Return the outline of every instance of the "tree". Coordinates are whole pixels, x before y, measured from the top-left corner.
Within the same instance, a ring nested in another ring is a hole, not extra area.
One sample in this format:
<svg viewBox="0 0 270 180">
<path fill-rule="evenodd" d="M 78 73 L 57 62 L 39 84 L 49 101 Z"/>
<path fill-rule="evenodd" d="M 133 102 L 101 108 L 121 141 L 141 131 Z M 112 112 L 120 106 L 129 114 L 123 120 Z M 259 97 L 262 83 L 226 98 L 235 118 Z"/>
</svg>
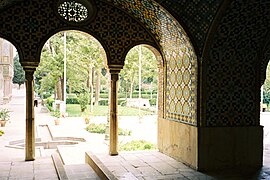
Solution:
<svg viewBox="0 0 270 180">
<path fill-rule="evenodd" d="M 137 47 L 132 48 L 127 55 L 125 61 L 125 65 L 123 69 L 120 73 L 120 83 L 125 92 L 130 92 L 130 93 L 129 97 L 132 98 L 132 95 L 134 90 L 136 86 L 139 86 L 139 78 L 138 74 L 139 70 L 139 65 L 138 61 L 139 57 L 139 46 L 135 46 Z M 157 70 L 157 64 L 156 59 L 153 54 L 148 48 L 144 47 L 142 47 L 142 81 L 144 84 L 148 84 L 151 86 L 157 87 L 157 75 L 158 77 Z M 154 88 L 150 89 L 151 93 Z"/>
<path fill-rule="evenodd" d="M 263 103 L 270 104 L 270 64 L 269 62 L 267 68 L 266 73 L 266 77 L 263 87 Z"/>
<path fill-rule="evenodd" d="M 17 53 L 16 56 L 14 58 L 14 75 L 12 80 L 14 84 L 18 84 L 19 86 L 19 90 L 20 88 L 20 86 L 25 83 L 25 73 L 19 61 L 19 57 Z"/>
<path fill-rule="evenodd" d="M 64 33 L 60 32 L 48 40 L 45 44 L 41 54 L 41 60 L 36 72 L 35 71 L 35 76 L 40 80 L 38 83 L 40 87 L 39 91 L 43 92 L 47 92 L 49 90 L 56 95 L 56 99 L 63 100 L 63 90 L 62 92 L 63 86 L 63 71 L 64 67 L 63 62 L 63 34 Z"/>
<path fill-rule="evenodd" d="M 104 53 L 101 46 L 98 41 L 91 36 L 78 32 L 74 31 L 68 31 L 66 40 L 67 44 L 67 49 L 66 47 L 67 55 L 66 59 L 67 67 L 67 84 L 69 93 L 76 93 L 79 97 L 82 92 L 86 92 L 81 97 L 88 93 L 91 103 L 91 110 L 93 109 L 94 93 L 95 91 L 96 102 L 98 102 L 99 97 L 101 73 L 101 68 L 104 67 Z M 40 88 L 41 91 L 52 90 L 56 95 L 57 98 L 61 100 L 63 96 L 63 75 L 64 63 L 63 59 L 64 55 L 63 50 L 63 31 L 55 35 L 48 40 L 45 45 L 42 51 L 40 64 L 35 74 L 37 79 L 39 80 Z M 94 73 L 97 77 L 97 81 L 95 84 L 99 87 L 94 88 Z M 82 102 L 88 102 L 86 101 L 79 101 Z M 83 88 L 86 91 L 82 91 Z"/>
<path fill-rule="evenodd" d="M 68 78 L 69 76 L 68 82 L 72 87 L 77 86 L 78 89 L 83 86 L 88 88 L 90 95 L 90 111 L 93 112 L 94 96 L 95 92 L 95 104 L 97 105 L 98 103 L 100 87 L 101 69 L 104 65 L 104 61 L 103 57 L 102 48 L 98 41 L 89 35 L 87 36 L 77 32 L 70 32 L 69 35 L 73 37 L 73 41 L 69 45 L 69 51 L 70 49 L 69 58 L 73 60 L 69 61 L 68 68 L 70 66 Z M 96 74 L 96 81 L 93 79 Z M 96 86 L 94 89 L 94 81 Z M 79 83 L 81 87 L 78 87 Z"/>
</svg>

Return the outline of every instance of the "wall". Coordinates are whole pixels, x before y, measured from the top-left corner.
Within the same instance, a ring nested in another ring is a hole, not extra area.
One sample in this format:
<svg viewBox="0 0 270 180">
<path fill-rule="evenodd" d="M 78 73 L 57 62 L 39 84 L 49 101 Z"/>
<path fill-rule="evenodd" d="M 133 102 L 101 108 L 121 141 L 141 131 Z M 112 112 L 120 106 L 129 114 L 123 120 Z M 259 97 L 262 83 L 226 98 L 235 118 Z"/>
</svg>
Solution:
<svg viewBox="0 0 270 180">
<path fill-rule="evenodd" d="M 254 169 L 258 168 L 262 166 L 263 148 L 263 127 L 259 126 L 257 127 L 230 127 L 200 128 L 198 132 L 199 136 L 199 148 L 198 169 L 202 171 L 206 170 L 227 169 L 232 169 L 240 168 L 246 171 L 249 168 Z"/>
<path fill-rule="evenodd" d="M 162 118 L 158 118 L 158 145 L 159 151 L 178 160 L 195 169 L 197 169 L 197 164 L 198 160 L 197 155 L 197 148 L 198 140 L 197 127 L 177 122 L 169 120 L 166 120 Z"/>
</svg>

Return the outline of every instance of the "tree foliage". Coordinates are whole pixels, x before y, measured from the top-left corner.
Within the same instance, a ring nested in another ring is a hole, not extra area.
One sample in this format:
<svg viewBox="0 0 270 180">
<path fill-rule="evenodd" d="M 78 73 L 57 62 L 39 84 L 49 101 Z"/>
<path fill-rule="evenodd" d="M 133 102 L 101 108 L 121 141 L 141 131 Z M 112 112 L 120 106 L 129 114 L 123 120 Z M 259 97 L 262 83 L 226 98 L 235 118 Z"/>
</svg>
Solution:
<svg viewBox="0 0 270 180">
<path fill-rule="evenodd" d="M 19 59 L 18 52 L 14 58 L 14 75 L 12 80 L 14 84 L 18 84 L 19 85 L 19 89 L 21 85 L 25 83 L 25 73 L 19 61 Z"/>
<path fill-rule="evenodd" d="M 125 64 L 123 69 L 120 73 L 121 90 L 125 92 L 129 92 L 129 97 L 132 98 L 132 92 L 136 89 L 138 89 L 139 84 L 139 46 L 135 46 L 137 47 L 132 48 L 127 55 L 125 60 Z M 157 69 L 157 62 L 155 57 L 151 50 L 145 47 L 142 47 L 142 78 L 143 90 L 147 90 L 151 91 L 157 88 L 157 76 L 158 78 Z"/>
<path fill-rule="evenodd" d="M 75 93 L 80 100 L 79 101 L 81 105 L 81 111 L 84 111 L 87 103 L 91 105 L 91 111 L 93 108 L 93 104 L 98 105 L 100 91 L 108 92 L 108 88 L 110 76 L 106 68 L 105 69 L 106 56 L 105 52 L 99 42 L 91 36 L 77 31 L 67 31 L 66 42 L 66 57 L 67 87 L 66 91 L 69 93 Z M 41 62 L 35 74 L 35 81 L 37 89 L 40 94 L 46 93 L 47 94 L 55 94 L 56 99 L 62 100 L 63 94 L 64 49 L 64 32 L 60 32 L 51 37 L 45 44 L 41 54 Z M 130 92 L 131 96 L 134 90 L 138 88 L 138 46 L 131 49 L 126 58 L 124 68 L 120 74 L 120 91 L 125 92 Z M 157 87 L 157 62 L 152 52 L 143 46 L 142 51 L 142 84 L 147 85 L 142 88 L 144 88 L 151 91 Z M 151 89 L 149 88 L 151 84 Z"/>
<path fill-rule="evenodd" d="M 266 78 L 263 86 L 263 103 L 270 104 L 270 63 L 268 63 L 266 74 Z"/>
<path fill-rule="evenodd" d="M 101 68 L 103 68 L 105 60 L 103 54 L 105 54 L 99 42 L 89 35 L 74 31 L 68 31 L 66 38 L 66 52 L 67 92 L 70 93 L 76 93 L 79 97 L 80 93 L 85 94 L 85 91 L 90 92 L 90 101 L 93 102 L 94 90 L 94 84 L 101 84 L 94 81 L 94 75 L 101 72 Z M 64 31 L 56 34 L 52 37 L 46 42 L 42 51 L 40 64 L 35 74 L 40 93 L 43 92 L 48 92 L 56 94 L 56 98 L 62 100 L 63 95 L 64 57 Z"/>
</svg>

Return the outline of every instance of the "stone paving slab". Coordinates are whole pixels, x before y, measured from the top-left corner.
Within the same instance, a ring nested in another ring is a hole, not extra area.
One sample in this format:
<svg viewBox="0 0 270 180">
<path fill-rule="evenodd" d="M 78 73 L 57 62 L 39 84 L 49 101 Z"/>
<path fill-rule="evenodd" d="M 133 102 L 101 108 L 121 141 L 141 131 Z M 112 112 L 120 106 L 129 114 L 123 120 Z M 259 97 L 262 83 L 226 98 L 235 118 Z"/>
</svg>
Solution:
<svg viewBox="0 0 270 180">
<path fill-rule="evenodd" d="M 198 172 L 171 158 L 157 151 L 135 151 L 131 152 L 122 152 L 117 156 L 110 156 L 106 154 L 94 154 L 107 169 L 118 179 L 193 179 L 197 178 L 202 179 L 212 179 L 212 177 Z M 91 153 L 87 153 L 88 157 Z"/>
<path fill-rule="evenodd" d="M 81 180 L 85 179 L 94 180 L 100 180 L 100 179 L 96 174 L 92 168 L 87 164 L 79 164 L 75 165 L 67 165 L 64 167 L 67 173 L 68 177 L 69 180 Z"/>
<path fill-rule="evenodd" d="M 159 179 L 172 179 L 207 180 L 218 179 L 241 180 L 270 179 L 270 169 L 268 166 L 264 166 L 261 170 L 246 169 L 246 171 L 240 170 L 227 170 L 216 172 L 210 172 L 206 174 L 202 172 L 199 172 L 187 166 L 182 163 L 177 161 L 172 158 L 161 153 L 157 151 L 135 151 L 131 152 L 120 152 L 118 156 L 111 156 L 107 154 L 101 153 L 97 153 L 87 152 L 86 157 L 91 159 L 92 156 L 94 161 L 96 161 L 101 170 L 105 167 L 105 172 L 107 171 L 113 175 L 117 179 L 136 179 L 143 180 L 150 179 L 148 180 Z"/>
<path fill-rule="evenodd" d="M 47 158 L 39 158 L 34 161 L 27 162 L 25 161 L 4 162 L 0 162 L 0 179 L 7 179 L 11 180 L 14 179 L 21 180 L 21 179 L 25 180 L 29 179 L 34 180 L 32 179 L 43 180 L 47 179 L 54 180 L 58 179 L 58 177 L 56 172 L 51 158 L 49 157 L 45 157 Z"/>
</svg>

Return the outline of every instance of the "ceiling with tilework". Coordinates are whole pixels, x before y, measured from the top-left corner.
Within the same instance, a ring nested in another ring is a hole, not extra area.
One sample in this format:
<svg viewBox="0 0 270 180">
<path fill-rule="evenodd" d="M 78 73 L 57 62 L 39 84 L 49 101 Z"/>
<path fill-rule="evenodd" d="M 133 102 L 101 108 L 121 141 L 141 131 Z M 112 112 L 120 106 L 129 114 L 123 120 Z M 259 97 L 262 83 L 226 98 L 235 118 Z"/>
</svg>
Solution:
<svg viewBox="0 0 270 180">
<path fill-rule="evenodd" d="M 20 1 L 24 1 L 22 0 L 0 0 L 0 10 L 2 10 L 15 3 Z"/>
<path fill-rule="evenodd" d="M 156 2 L 162 6 L 176 18 L 184 27 L 192 41 L 194 46 L 198 51 L 198 55 L 202 53 L 203 48 L 206 37 L 210 26 L 222 1 L 223 0 L 194 0 L 190 1 L 184 0 L 157 0 L 153 1 L 149 0 L 142 0 L 137 2 L 152 4 Z M 0 0 L 0 11 L 5 9 L 15 3 L 19 2 L 24 0 Z M 132 4 L 136 1 L 131 0 L 121 1 L 123 2 Z M 149 25 L 153 25 L 151 24 L 155 22 L 148 21 Z M 122 0 L 114 0 L 118 3 Z M 151 6 L 148 6 L 148 10 L 151 9 Z M 158 17 L 157 14 L 152 14 L 154 15 Z M 139 9 L 138 14 L 140 10 L 145 11 L 141 9 Z M 107 0 L 110 1 L 112 0 Z"/>
</svg>

